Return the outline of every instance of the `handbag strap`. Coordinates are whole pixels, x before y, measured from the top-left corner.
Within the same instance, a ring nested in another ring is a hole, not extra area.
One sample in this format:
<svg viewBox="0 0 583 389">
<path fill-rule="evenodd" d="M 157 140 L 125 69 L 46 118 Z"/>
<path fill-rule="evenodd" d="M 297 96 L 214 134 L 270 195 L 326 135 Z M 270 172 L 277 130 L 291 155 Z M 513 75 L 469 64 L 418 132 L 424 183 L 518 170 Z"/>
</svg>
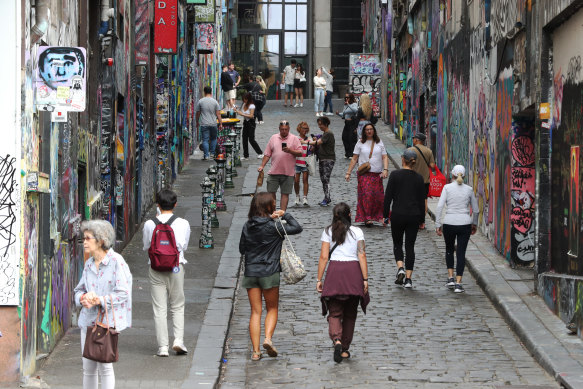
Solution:
<svg viewBox="0 0 583 389">
<path fill-rule="evenodd" d="M 373 152 L 375 144 L 374 139 L 370 142 L 372 142 L 371 147 L 371 149 L 369 155 L 369 160 L 371 159 Z"/>
<path fill-rule="evenodd" d="M 277 222 L 278 220 L 284 232 L 285 237 L 284 239 L 286 240 L 294 255 L 295 256 L 296 254 L 292 244 L 291 243 L 291 242 L 284 227 L 280 217 L 277 217 L 275 225 L 276 225 L 276 229 L 278 233 L 281 237 L 283 237 L 277 228 Z"/>
<path fill-rule="evenodd" d="M 100 312 L 98 313 L 98 317 L 99 319 L 99 314 L 101 314 L 101 322 L 103 322 L 103 318 L 105 317 L 105 322 L 109 330 L 109 322 L 107 304 L 107 297 L 109 297 L 112 309 L 112 313 L 113 317 L 114 325 L 113 327 L 116 328 L 116 323 L 114 306 L 113 299 L 111 295 L 107 295 L 109 296 L 104 296 L 104 300 L 105 304 L 104 309 L 100 307 Z M 97 319 L 96 322 L 97 324 Z"/>
<path fill-rule="evenodd" d="M 333 247 L 330 250 L 329 255 L 329 259 L 330 259 L 333 252 L 338 245 L 338 243 L 335 243 Z"/>
<path fill-rule="evenodd" d="M 414 147 L 418 150 L 422 157 L 428 167 L 429 168 L 430 168 L 429 164 L 426 159 L 422 151 L 415 145 Z"/>
</svg>

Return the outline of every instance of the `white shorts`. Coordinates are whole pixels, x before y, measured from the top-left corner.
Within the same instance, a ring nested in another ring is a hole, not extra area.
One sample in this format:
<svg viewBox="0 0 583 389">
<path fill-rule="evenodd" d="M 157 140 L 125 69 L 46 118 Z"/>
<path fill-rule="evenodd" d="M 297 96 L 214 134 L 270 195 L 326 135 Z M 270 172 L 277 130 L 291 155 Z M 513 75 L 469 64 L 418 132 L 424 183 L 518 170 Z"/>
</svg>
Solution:
<svg viewBox="0 0 583 389">
<path fill-rule="evenodd" d="M 233 90 L 224 92 L 224 98 L 227 99 L 235 99 L 236 97 L 236 91 L 234 88 Z"/>
</svg>

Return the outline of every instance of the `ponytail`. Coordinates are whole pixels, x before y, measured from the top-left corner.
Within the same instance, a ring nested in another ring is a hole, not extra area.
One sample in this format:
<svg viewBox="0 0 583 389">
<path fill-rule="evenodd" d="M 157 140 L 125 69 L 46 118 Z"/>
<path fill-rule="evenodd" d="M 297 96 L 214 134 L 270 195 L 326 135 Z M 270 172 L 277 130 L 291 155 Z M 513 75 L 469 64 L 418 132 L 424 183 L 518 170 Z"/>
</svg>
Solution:
<svg viewBox="0 0 583 389">
<path fill-rule="evenodd" d="M 460 173 L 459 173 L 456 179 L 456 180 L 458 184 L 458 185 L 462 185 L 464 181 L 463 180 L 463 175 Z"/>
</svg>

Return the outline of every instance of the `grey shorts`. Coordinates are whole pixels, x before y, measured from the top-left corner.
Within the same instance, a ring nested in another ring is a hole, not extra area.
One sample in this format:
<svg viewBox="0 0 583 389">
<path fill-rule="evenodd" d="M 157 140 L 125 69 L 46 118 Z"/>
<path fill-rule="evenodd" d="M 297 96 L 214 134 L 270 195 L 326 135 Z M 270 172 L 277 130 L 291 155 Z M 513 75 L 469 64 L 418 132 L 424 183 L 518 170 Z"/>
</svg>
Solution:
<svg viewBox="0 0 583 389">
<path fill-rule="evenodd" d="M 280 274 L 281 273 L 277 272 L 269 276 L 263 277 L 252 277 L 244 276 L 242 283 L 242 287 L 247 289 L 251 288 L 270 289 L 274 287 L 280 287 Z"/>
<path fill-rule="evenodd" d="M 267 192 L 274 193 L 280 188 L 282 194 L 291 194 L 293 189 L 294 181 L 294 176 L 280 175 L 268 175 L 267 182 L 266 187 L 267 185 Z"/>
</svg>

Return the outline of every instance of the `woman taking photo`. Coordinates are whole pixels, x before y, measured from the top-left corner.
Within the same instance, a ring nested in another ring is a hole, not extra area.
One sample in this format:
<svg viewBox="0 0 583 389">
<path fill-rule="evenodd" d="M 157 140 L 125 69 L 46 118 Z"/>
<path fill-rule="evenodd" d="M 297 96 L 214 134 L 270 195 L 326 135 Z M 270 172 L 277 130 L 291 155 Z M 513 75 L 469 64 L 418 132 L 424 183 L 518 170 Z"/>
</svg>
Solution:
<svg viewBox="0 0 583 389">
<path fill-rule="evenodd" d="M 251 315 L 249 323 L 249 329 L 253 350 L 251 360 L 256 361 L 261 360 L 260 344 L 262 305 L 262 295 L 267 309 L 264 326 L 265 334 L 263 346 L 269 356 L 273 357 L 277 356 L 277 351 L 271 340 L 277 323 L 281 266 L 280 259 L 282 244 L 286 233 L 290 235 L 301 233 L 302 228 L 296 220 L 289 214 L 282 210 L 276 210 L 276 202 L 271 193 L 261 192 L 255 195 L 251 203 L 247 221 L 243 227 L 239 245 L 239 251 L 245 258 L 245 271 L 242 286 L 247 289 L 248 296 L 251 307 Z M 285 225 L 275 221 L 277 217 L 286 221 Z"/>
<path fill-rule="evenodd" d="M 363 135 L 361 141 L 356 144 L 353 157 L 349 165 L 345 178 L 347 182 L 350 180 L 351 173 L 356 164 L 360 166 L 366 165 L 370 167 L 368 171 L 363 174 L 358 174 L 357 199 L 357 209 L 355 222 L 364 222 L 367 227 L 371 227 L 374 221 L 383 221 L 383 202 L 384 196 L 383 181 L 388 175 L 388 158 L 385 147 L 383 143 L 378 136 L 375 126 L 370 123 L 364 126 Z"/>
<path fill-rule="evenodd" d="M 478 202 L 475 197 L 472 187 L 464 184 L 465 168 L 461 165 L 456 165 L 452 170 L 452 182 L 444 186 L 440 197 L 436 211 L 436 232 L 439 236 L 443 235 L 446 247 L 446 262 L 448 274 L 448 280 L 446 285 L 449 289 L 453 289 L 455 293 L 462 293 L 465 291 L 462 285 L 462 279 L 465 266 L 465 255 L 470 236 L 476 233 L 479 214 Z M 456 277 L 454 281 L 454 250 L 456 253 Z M 445 216 L 442 220 L 443 206 L 447 206 Z M 457 250 L 456 247 L 456 238 L 457 240 Z M 472 213 L 470 217 L 470 208 Z"/>
<path fill-rule="evenodd" d="M 342 139 L 345 150 L 345 157 L 348 159 L 353 157 L 353 153 L 354 147 L 357 141 L 356 134 L 356 118 L 358 111 L 358 107 L 353 93 L 344 95 L 344 109 L 342 113 L 336 112 L 345 122 L 342 134 Z"/>
<path fill-rule="evenodd" d="M 324 116 L 323 111 L 324 102 L 326 87 L 326 80 L 322 76 L 322 72 L 321 68 L 316 69 L 316 74 L 313 80 L 314 84 L 314 90 L 315 96 L 314 107 L 317 117 L 321 117 Z"/>
<path fill-rule="evenodd" d="M 329 186 L 330 178 L 335 162 L 335 139 L 334 134 L 329 130 L 330 120 L 326 117 L 319 117 L 317 120 L 318 126 L 323 133 L 319 139 L 314 138 L 310 141 L 299 141 L 307 144 L 309 146 L 318 146 L 319 171 L 325 197 L 321 203 L 318 204 L 321 206 L 327 206 L 331 204 L 330 188 Z"/>
<path fill-rule="evenodd" d="M 246 93 L 243 97 L 243 104 L 240 110 L 236 108 L 236 112 L 244 118 L 242 139 L 243 143 L 243 154 L 242 161 L 249 158 L 248 142 L 249 142 L 257 154 L 257 158 L 261 159 L 263 156 L 262 151 L 255 139 L 255 131 L 256 127 L 255 116 L 255 105 L 251 93 Z"/>
<path fill-rule="evenodd" d="M 97 318 L 99 311 L 107 306 L 108 317 L 101 320 L 105 322 L 108 318 L 107 324 L 119 331 L 131 326 L 132 317 L 131 312 L 132 275 L 127 264 L 121 255 L 115 252 L 112 248 L 115 241 L 115 231 L 109 222 L 102 220 L 83 221 L 81 228 L 83 235 L 83 249 L 90 257 L 86 262 L 79 282 L 74 291 L 74 300 L 77 306 L 82 308 L 78 320 L 78 324 L 81 330 L 81 350 L 83 354 L 88 329 L 93 327 Z M 101 363 L 83 357 L 83 389 L 97 389 L 99 377 L 102 389 L 113 389 L 115 385 L 115 376 L 112 363 Z"/>
<path fill-rule="evenodd" d="M 334 351 L 333 360 L 338 363 L 350 356 L 349 348 L 352 342 L 359 302 L 364 313 L 366 313 L 366 307 L 370 299 L 368 293 L 368 273 L 363 231 L 359 228 L 351 226 L 351 213 L 348 205 L 342 202 L 334 206 L 332 224 L 323 231 L 321 238 L 321 252 L 319 260 L 316 288 L 317 292 L 321 293 L 322 311 L 324 316 L 328 312 L 329 334 L 330 338 L 333 342 Z M 329 260 L 329 264 L 324 282 L 321 281 Z"/>
<path fill-rule="evenodd" d="M 307 156 L 313 154 L 313 148 L 307 145 L 307 143 L 302 143 L 302 157 L 296 157 L 294 184 L 294 188 L 296 196 L 295 205 L 300 206 L 300 178 L 302 178 L 303 186 L 303 200 L 302 202 L 305 207 L 309 205 L 307 197 L 309 186 L 309 173 L 306 161 Z M 297 127 L 297 131 L 301 142 L 307 142 L 309 139 L 307 135 L 309 131 L 309 125 L 305 122 L 300 122 Z"/>
<path fill-rule="evenodd" d="M 305 72 L 301 64 L 297 64 L 296 69 L 294 81 L 295 97 L 295 103 L 294 107 L 303 107 L 303 103 L 304 99 L 303 95 L 303 91 L 306 84 L 306 77 Z"/>
<path fill-rule="evenodd" d="M 423 177 L 412 170 L 416 162 L 417 154 L 412 148 L 405 150 L 402 156 L 402 168 L 394 171 L 390 174 L 385 193 L 384 208 L 383 215 L 386 223 L 390 222 L 393 242 L 393 250 L 398 270 L 396 277 L 395 284 L 402 285 L 406 288 L 412 288 L 412 276 L 415 260 L 415 253 L 414 248 L 419 226 L 424 221 L 425 211 L 425 189 Z M 405 235 L 405 257 L 403 253 L 403 235 Z"/>
</svg>

